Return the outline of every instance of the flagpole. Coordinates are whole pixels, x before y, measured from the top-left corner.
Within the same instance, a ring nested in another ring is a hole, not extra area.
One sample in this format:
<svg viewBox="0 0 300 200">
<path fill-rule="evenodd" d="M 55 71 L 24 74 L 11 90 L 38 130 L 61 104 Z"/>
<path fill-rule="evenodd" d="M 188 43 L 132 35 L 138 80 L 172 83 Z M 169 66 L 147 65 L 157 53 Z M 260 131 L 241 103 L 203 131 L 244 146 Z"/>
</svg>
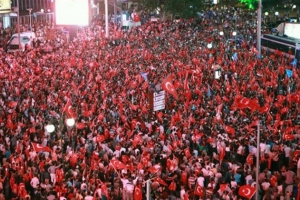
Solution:
<svg viewBox="0 0 300 200">
<path fill-rule="evenodd" d="M 259 178 L 258 180 L 259 174 L 259 169 L 260 153 L 260 121 L 259 119 L 257 126 L 257 148 L 256 163 L 256 200 L 259 200 Z"/>
<path fill-rule="evenodd" d="M 152 199 L 150 197 L 150 188 L 151 190 L 150 185 L 150 181 L 153 179 L 150 179 L 146 181 L 146 199 L 148 200 Z"/>
</svg>

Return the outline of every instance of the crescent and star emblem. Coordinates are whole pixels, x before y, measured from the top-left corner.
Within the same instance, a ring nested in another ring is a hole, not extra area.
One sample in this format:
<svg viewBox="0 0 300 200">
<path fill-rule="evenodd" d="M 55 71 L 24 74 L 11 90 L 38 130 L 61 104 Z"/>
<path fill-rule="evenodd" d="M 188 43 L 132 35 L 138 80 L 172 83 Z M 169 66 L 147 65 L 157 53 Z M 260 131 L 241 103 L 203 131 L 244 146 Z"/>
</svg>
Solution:
<svg viewBox="0 0 300 200">
<path fill-rule="evenodd" d="M 241 99 L 240 103 L 246 105 L 250 104 L 249 103 L 249 100 L 245 98 Z"/>
<path fill-rule="evenodd" d="M 170 82 L 166 82 L 166 89 L 170 91 L 173 91 L 174 89 L 171 84 Z"/>
<path fill-rule="evenodd" d="M 245 196 L 249 196 L 251 192 L 249 188 L 247 188 L 243 190 L 243 192 Z"/>
</svg>

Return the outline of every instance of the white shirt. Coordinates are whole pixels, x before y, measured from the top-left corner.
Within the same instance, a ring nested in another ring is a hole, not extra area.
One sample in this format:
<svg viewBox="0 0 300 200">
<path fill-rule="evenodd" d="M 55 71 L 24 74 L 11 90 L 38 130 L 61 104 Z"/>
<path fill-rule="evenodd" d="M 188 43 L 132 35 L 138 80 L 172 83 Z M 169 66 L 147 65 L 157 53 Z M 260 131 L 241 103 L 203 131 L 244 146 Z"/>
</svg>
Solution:
<svg viewBox="0 0 300 200">
<path fill-rule="evenodd" d="M 246 183 L 247 184 L 251 183 L 250 182 L 251 179 L 252 181 L 252 175 L 248 175 L 245 177 Z"/>
<path fill-rule="evenodd" d="M 290 154 L 291 148 L 287 146 L 284 147 L 285 156 L 286 158 L 290 157 Z"/>
<path fill-rule="evenodd" d="M 250 153 L 253 153 L 251 154 L 256 155 L 257 151 L 257 148 L 256 147 L 252 147 L 252 149 Z"/>
<path fill-rule="evenodd" d="M 84 200 L 93 200 L 93 196 L 88 195 L 88 196 L 85 197 Z"/>
<path fill-rule="evenodd" d="M 266 144 L 264 143 L 260 143 L 260 150 L 261 152 L 265 152 Z"/>
<path fill-rule="evenodd" d="M 204 187 L 204 181 L 205 181 L 204 177 L 201 177 L 201 176 L 197 178 L 197 182 L 199 186 Z"/>
<path fill-rule="evenodd" d="M 30 183 L 33 188 L 37 188 L 37 186 L 39 183 L 39 179 L 36 177 L 34 177 L 32 178 Z"/>
<path fill-rule="evenodd" d="M 183 200 L 184 200 L 184 194 L 186 193 L 184 189 L 181 189 L 180 194 L 180 199 Z"/>
<path fill-rule="evenodd" d="M 270 183 L 268 182 L 264 182 L 260 185 L 262 185 L 262 189 L 264 190 L 268 190 L 270 186 Z"/>
</svg>

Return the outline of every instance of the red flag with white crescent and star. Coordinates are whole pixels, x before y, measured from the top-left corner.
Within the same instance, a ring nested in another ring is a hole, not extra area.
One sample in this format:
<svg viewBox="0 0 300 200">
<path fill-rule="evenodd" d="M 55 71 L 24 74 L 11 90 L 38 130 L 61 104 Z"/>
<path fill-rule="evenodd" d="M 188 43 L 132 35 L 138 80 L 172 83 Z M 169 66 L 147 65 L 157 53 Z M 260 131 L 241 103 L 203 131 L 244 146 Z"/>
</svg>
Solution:
<svg viewBox="0 0 300 200">
<path fill-rule="evenodd" d="M 112 159 L 110 162 L 110 163 L 113 167 L 114 169 L 119 170 L 125 169 L 128 167 L 126 165 L 117 159 Z"/>
<path fill-rule="evenodd" d="M 204 198 L 205 194 L 205 191 L 203 187 L 201 187 L 197 182 L 194 192 L 194 194 L 200 197 L 200 198 Z"/>
<path fill-rule="evenodd" d="M 161 85 L 162 89 L 169 93 L 176 99 L 178 99 L 178 95 L 172 82 L 172 80 L 171 76 L 168 76 L 162 83 Z"/>
<path fill-rule="evenodd" d="M 244 185 L 240 187 L 238 193 L 240 196 L 248 199 L 251 199 L 255 193 L 256 189 L 255 188 L 248 185 Z"/>
<path fill-rule="evenodd" d="M 33 147 L 34 151 L 38 152 L 36 153 L 43 151 L 51 152 L 52 151 L 50 147 L 46 146 L 43 146 L 37 143 L 33 142 L 31 142 L 31 143 Z"/>
<path fill-rule="evenodd" d="M 142 191 L 140 186 L 136 186 L 134 190 L 133 200 L 134 199 L 135 200 L 141 200 L 142 198 Z"/>
<path fill-rule="evenodd" d="M 76 116 L 72 108 L 71 100 L 69 98 L 66 104 L 63 109 L 63 113 L 65 113 L 68 117 L 75 118 L 76 118 Z"/>
</svg>

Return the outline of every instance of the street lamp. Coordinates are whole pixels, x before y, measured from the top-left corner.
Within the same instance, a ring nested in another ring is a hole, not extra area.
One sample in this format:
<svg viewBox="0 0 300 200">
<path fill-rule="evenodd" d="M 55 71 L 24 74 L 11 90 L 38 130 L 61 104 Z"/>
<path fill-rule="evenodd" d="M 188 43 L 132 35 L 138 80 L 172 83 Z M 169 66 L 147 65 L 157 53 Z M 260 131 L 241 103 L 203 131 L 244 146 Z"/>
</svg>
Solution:
<svg viewBox="0 0 300 200">
<path fill-rule="evenodd" d="M 72 149 L 75 149 L 75 145 L 73 135 L 71 130 L 72 128 L 75 124 L 75 119 L 71 118 L 67 118 L 69 119 L 66 119 L 66 122 L 68 135 L 70 139 L 72 145 Z"/>
<path fill-rule="evenodd" d="M 69 127 L 73 127 L 75 124 L 75 120 L 72 118 L 68 118 L 66 121 L 67 126 Z"/>
<path fill-rule="evenodd" d="M 32 15 L 31 14 L 33 9 L 32 8 L 28 8 L 27 11 L 29 11 L 29 15 L 30 25 L 30 31 L 32 31 Z"/>
<path fill-rule="evenodd" d="M 265 24 L 267 20 L 267 18 L 269 14 L 268 12 L 265 12 Z"/>
<path fill-rule="evenodd" d="M 208 43 L 207 46 L 208 49 L 211 49 L 212 47 L 212 43 Z"/>
<path fill-rule="evenodd" d="M 51 133 L 55 131 L 55 126 L 53 124 L 49 124 L 45 126 L 46 131 L 49 133 Z"/>
</svg>

